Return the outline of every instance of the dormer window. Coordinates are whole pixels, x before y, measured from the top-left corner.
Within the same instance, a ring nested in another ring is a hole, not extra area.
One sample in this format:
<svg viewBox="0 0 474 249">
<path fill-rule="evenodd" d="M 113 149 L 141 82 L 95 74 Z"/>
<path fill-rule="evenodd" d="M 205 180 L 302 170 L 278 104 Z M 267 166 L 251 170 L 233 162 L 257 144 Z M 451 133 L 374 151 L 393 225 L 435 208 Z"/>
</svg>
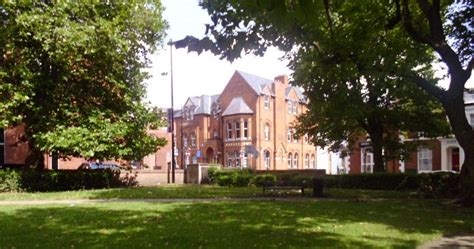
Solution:
<svg viewBox="0 0 474 249">
<path fill-rule="evenodd" d="M 216 102 L 215 104 L 214 102 L 211 108 L 211 114 L 214 118 L 218 118 L 220 116 L 221 112 L 221 108 L 219 104 L 219 103 Z"/>
<path fill-rule="evenodd" d="M 265 110 L 269 110 L 270 108 L 270 96 L 266 95 L 264 95 L 264 108 Z"/>
<path fill-rule="evenodd" d="M 290 113 L 291 114 L 293 110 L 293 106 L 292 108 L 293 105 L 293 102 L 290 100 L 288 100 L 288 113 Z"/>
<path fill-rule="evenodd" d="M 298 112 L 298 103 L 296 100 L 293 104 L 293 114 L 297 114 Z"/>
</svg>

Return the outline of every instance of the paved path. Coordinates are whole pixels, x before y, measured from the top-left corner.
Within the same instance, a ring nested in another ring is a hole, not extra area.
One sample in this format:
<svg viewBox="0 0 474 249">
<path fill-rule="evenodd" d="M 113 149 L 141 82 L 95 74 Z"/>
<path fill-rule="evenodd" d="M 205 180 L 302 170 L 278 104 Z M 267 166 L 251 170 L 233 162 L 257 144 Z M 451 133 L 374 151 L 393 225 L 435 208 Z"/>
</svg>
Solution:
<svg viewBox="0 0 474 249">
<path fill-rule="evenodd" d="M 49 205 L 53 204 L 62 205 L 95 204 L 101 203 L 134 202 L 157 203 L 195 202 L 198 203 L 230 201 L 293 201 L 319 201 L 330 200 L 330 198 L 317 199 L 303 198 L 256 197 L 254 198 L 184 198 L 162 199 L 82 199 L 60 200 L 30 200 L 0 201 L 0 206 L 9 205 Z M 438 240 L 428 242 L 418 247 L 418 249 L 474 249 L 474 234 L 472 235 L 464 235 L 444 237 Z"/>
<path fill-rule="evenodd" d="M 469 249 L 473 249 L 474 247 L 474 235 L 460 235 L 458 236 L 454 236 L 444 237 L 438 240 L 428 242 L 418 247 L 418 249 Z"/>
</svg>

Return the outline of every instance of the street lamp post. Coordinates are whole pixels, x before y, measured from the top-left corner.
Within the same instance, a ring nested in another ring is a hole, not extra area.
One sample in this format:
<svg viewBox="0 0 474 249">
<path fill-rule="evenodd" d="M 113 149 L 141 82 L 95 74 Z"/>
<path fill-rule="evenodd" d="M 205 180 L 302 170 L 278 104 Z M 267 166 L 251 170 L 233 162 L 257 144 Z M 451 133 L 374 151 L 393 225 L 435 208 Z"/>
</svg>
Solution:
<svg viewBox="0 0 474 249">
<path fill-rule="evenodd" d="M 170 47 L 170 74 L 171 94 L 171 115 L 170 113 L 171 119 L 171 138 L 172 142 L 171 147 L 172 152 L 171 161 L 171 174 L 172 178 L 170 182 L 175 183 L 175 170 L 176 166 L 175 153 L 175 145 L 174 124 L 174 97 L 173 76 L 173 56 L 172 52 L 174 43 L 171 41 L 168 43 Z"/>
</svg>

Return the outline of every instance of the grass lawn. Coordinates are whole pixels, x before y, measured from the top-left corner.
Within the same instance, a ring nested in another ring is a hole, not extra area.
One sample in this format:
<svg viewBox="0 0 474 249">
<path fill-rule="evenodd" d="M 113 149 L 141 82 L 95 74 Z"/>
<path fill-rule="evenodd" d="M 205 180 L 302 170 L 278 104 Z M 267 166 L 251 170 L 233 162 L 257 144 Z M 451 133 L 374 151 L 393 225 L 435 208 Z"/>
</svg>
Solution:
<svg viewBox="0 0 474 249">
<path fill-rule="evenodd" d="M 328 190 L 328 195 L 336 199 L 316 200 L 308 199 L 304 201 L 289 198 L 285 201 L 240 201 L 157 203 L 135 202 L 122 202 L 72 205 L 0 206 L 0 248 L 190 248 L 291 248 L 314 247 L 347 248 L 413 248 L 422 243 L 446 235 L 460 233 L 474 233 L 474 210 L 444 205 L 435 200 L 420 200 L 411 198 L 411 193 L 353 190 Z M 260 196 L 261 188 L 223 188 L 211 186 L 169 186 L 129 189 L 117 189 L 53 193 L 42 193 L 0 194 L 1 200 L 128 198 L 192 198 L 243 197 Z"/>
<path fill-rule="evenodd" d="M 472 210 L 451 208 L 447 208 L 433 201 L 405 201 L 399 200 L 353 201 L 333 200 L 329 201 L 249 201 L 158 203 L 130 202 L 72 205 L 16 206 L 0 206 L 0 248 L 192 248 L 290 248 L 313 247 L 348 248 L 413 248 L 426 241 L 451 233 L 473 231 L 474 219 Z"/>
<path fill-rule="evenodd" d="M 225 187 L 202 185 L 164 185 L 166 186 L 154 187 L 123 188 L 80 191 L 73 191 L 41 193 L 0 193 L 0 200 L 48 200 L 53 199 L 57 200 L 74 199 L 112 199 L 167 198 L 219 198 L 232 197 L 237 198 L 262 197 L 262 188 L 252 187 Z M 386 198 L 390 199 L 397 198 L 408 198 L 412 197 L 413 193 L 407 192 L 385 191 L 363 190 L 333 189 L 326 189 L 324 194 L 328 197 L 333 198 Z M 312 193 L 312 189 L 306 189 L 305 194 L 309 197 Z M 300 193 L 288 193 L 292 196 L 300 196 Z M 279 193 L 283 196 L 289 195 L 280 191 Z"/>
</svg>

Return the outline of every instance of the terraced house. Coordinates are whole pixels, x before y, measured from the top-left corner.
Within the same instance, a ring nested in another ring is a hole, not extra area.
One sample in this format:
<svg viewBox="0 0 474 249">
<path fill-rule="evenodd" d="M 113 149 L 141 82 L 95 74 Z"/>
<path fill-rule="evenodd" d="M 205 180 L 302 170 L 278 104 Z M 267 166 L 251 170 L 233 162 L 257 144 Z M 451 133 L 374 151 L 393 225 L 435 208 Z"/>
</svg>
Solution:
<svg viewBox="0 0 474 249">
<path fill-rule="evenodd" d="M 218 163 L 230 168 L 249 168 L 261 170 L 316 169 L 316 147 L 308 143 L 307 137 L 295 137 L 292 125 L 299 113 L 306 111 L 306 100 L 301 91 L 297 88 L 290 85 L 287 76 L 278 76 L 273 80 L 267 79 L 236 70 L 220 95 L 205 95 L 193 97 L 189 97 L 180 110 L 175 112 L 175 127 L 178 153 L 177 160 L 180 167 L 196 163 Z"/>
</svg>

